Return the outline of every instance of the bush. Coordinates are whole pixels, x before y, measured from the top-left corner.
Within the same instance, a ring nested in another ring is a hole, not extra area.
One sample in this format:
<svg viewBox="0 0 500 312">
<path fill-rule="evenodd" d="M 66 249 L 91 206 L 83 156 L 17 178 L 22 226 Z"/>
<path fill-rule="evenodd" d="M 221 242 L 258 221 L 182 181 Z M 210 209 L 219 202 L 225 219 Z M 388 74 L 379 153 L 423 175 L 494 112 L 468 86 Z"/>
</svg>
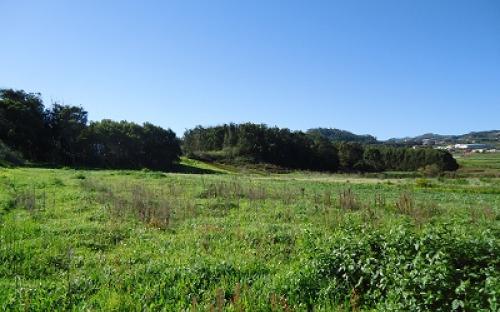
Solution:
<svg viewBox="0 0 500 312">
<path fill-rule="evenodd" d="M 417 178 L 415 181 L 415 186 L 425 188 L 432 187 L 432 182 L 425 178 Z"/>
<path fill-rule="evenodd" d="M 419 171 L 419 172 L 425 176 L 431 177 L 435 177 L 440 175 L 443 172 L 437 164 L 431 164 L 420 168 Z"/>
<path fill-rule="evenodd" d="M 2 166 L 23 165 L 25 162 L 23 158 L 19 152 L 13 150 L 6 145 L 1 141 L 0 142 L 0 166 Z"/>
<path fill-rule="evenodd" d="M 389 231 L 363 227 L 350 229 L 332 237 L 320 239 L 312 233 L 305 243 L 307 247 L 306 258 L 302 259 L 292 271 L 283 276 L 276 287 L 289 298 L 291 304 L 306 303 L 311 309 L 321 303 L 334 302 L 351 302 L 352 308 L 360 307 L 373 308 L 384 311 L 443 311 L 460 310 L 494 310 L 498 308 L 495 295 L 500 284 L 500 277 L 497 269 L 500 264 L 500 250 L 493 233 L 488 232 L 472 234 L 458 231 L 445 226 L 433 228 L 429 227 L 420 232 L 406 229 L 402 227 Z"/>
</svg>

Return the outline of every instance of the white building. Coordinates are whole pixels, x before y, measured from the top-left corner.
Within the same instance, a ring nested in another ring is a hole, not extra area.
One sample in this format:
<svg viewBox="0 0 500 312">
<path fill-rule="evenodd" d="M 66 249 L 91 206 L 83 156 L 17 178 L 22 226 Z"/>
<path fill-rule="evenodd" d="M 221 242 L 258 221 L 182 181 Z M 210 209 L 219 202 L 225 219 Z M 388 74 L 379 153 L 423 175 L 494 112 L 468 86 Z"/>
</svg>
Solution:
<svg viewBox="0 0 500 312">
<path fill-rule="evenodd" d="M 482 144 L 474 143 L 472 144 L 455 144 L 455 149 L 470 150 L 474 150 L 485 149 L 489 148 L 487 144 Z"/>
</svg>

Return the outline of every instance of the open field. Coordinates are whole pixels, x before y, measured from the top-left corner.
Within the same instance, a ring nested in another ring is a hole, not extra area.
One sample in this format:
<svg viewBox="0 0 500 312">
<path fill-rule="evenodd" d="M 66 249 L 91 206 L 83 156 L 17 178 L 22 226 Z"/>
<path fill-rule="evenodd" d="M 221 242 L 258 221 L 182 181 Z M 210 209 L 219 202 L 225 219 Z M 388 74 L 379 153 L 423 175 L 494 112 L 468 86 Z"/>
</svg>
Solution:
<svg viewBox="0 0 500 312">
<path fill-rule="evenodd" d="M 477 153 L 466 155 L 455 155 L 455 157 L 461 166 L 460 173 L 465 174 L 471 176 L 476 176 L 483 177 L 487 176 L 492 177 L 500 177 L 500 153 L 485 153 L 483 154 Z"/>
<path fill-rule="evenodd" d="M 467 310 L 498 311 L 500 295 L 500 179 L 495 177 L 427 178 L 381 178 L 296 172 L 288 174 L 243 174 L 184 159 L 183 166 L 220 174 L 167 174 L 149 171 L 96 171 L 34 168 L 0 169 L 0 310 L 80 310 L 131 311 L 146 310 L 183 311 L 317 311 L 386 310 L 403 311 L 432 310 L 436 311 Z M 477 164 L 483 160 L 468 158 L 460 161 L 466 165 Z"/>
</svg>

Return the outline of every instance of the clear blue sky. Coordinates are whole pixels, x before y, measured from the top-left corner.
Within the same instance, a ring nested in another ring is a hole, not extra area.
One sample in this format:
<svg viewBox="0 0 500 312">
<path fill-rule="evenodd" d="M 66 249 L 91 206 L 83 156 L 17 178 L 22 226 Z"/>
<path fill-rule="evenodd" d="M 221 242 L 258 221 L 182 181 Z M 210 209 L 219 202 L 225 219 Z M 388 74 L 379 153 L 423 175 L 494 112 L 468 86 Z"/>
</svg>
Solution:
<svg viewBox="0 0 500 312">
<path fill-rule="evenodd" d="M 500 128 L 500 0 L 475 0 L 313 1 L 186 1 L 42 1 L 0 0 L 0 86 L 41 92 L 47 104 L 54 101 L 85 106 L 92 121 L 107 118 L 140 122 L 147 121 L 173 129 L 180 136 L 185 129 L 199 124 L 206 125 L 249 121 L 303 130 L 319 126 L 345 129 L 358 133 L 370 133 L 382 139 L 432 132 L 447 134 Z"/>
</svg>

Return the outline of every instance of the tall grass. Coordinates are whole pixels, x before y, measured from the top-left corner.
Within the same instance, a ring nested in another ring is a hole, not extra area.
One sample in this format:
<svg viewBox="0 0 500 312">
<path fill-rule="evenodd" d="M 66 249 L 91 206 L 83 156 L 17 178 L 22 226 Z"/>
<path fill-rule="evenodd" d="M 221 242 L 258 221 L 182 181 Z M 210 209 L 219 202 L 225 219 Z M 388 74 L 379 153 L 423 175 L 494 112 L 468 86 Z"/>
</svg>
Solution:
<svg viewBox="0 0 500 312">
<path fill-rule="evenodd" d="M 96 192 L 96 200 L 109 209 L 110 214 L 114 217 L 121 218 L 134 217 L 144 223 L 153 227 L 165 229 L 169 228 L 174 222 L 190 217 L 195 217 L 197 212 L 197 208 L 193 200 L 181 195 L 176 187 L 171 185 L 163 188 L 153 188 L 143 184 L 134 183 L 107 184 L 91 179 L 87 179 L 81 182 L 82 187 L 86 190 Z"/>
<path fill-rule="evenodd" d="M 1 206 L 0 223 L 0 310 L 211 311 L 406 311 L 498 310 L 499 268 L 498 215 L 500 200 L 491 192 L 463 192 L 460 188 L 473 189 L 479 182 L 459 183 L 454 193 L 452 180 L 433 180 L 433 188 L 416 188 L 414 182 L 386 184 L 377 181 L 355 180 L 350 183 L 308 180 L 307 173 L 300 180 L 286 177 L 169 175 L 142 171 L 78 171 L 68 170 L 11 169 L 0 172 L 0 197 L 11 202 Z M 493 189 L 498 187 L 494 180 L 479 181 Z"/>
</svg>

